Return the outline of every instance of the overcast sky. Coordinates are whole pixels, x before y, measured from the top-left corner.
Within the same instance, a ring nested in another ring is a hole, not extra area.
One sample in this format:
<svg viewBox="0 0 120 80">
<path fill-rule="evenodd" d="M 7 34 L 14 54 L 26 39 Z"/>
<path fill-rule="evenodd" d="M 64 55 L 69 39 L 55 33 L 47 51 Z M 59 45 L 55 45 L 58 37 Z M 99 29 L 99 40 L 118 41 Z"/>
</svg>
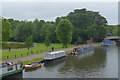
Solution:
<svg viewBox="0 0 120 80">
<path fill-rule="evenodd" d="M 87 10 L 100 12 L 100 14 L 106 18 L 108 22 L 108 24 L 118 24 L 118 2 L 2 2 L 2 16 L 6 18 L 11 18 L 21 20 L 26 20 L 24 19 L 30 20 L 34 20 L 36 18 L 40 19 L 41 21 L 41 19 L 47 21 L 55 21 L 55 18 L 61 16 L 66 16 L 67 14 L 75 9 L 77 9 L 86 8 Z"/>
</svg>

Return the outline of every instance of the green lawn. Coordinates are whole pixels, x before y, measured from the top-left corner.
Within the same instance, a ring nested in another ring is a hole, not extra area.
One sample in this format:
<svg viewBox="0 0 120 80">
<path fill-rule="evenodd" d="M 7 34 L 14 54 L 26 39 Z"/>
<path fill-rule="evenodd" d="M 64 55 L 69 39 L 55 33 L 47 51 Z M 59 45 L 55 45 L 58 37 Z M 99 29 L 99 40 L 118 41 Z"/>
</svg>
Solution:
<svg viewBox="0 0 120 80">
<path fill-rule="evenodd" d="M 13 59 L 13 58 L 19 58 L 19 57 L 29 56 L 29 55 L 39 54 L 40 53 L 48 52 L 49 50 L 51 50 L 52 47 L 54 47 L 54 50 L 59 50 L 64 48 L 62 48 L 62 44 L 56 44 L 56 43 L 53 43 L 48 48 L 44 45 L 44 43 L 36 43 L 36 44 L 38 47 L 34 47 L 34 48 L 32 48 L 32 51 L 33 53 L 31 53 L 31 48 L 29 52 L 29 54 L 27 49 L 21 49 L 21 50 L 11 50 L 11 51 L 8 51 L 8 50 L 7 51 L 2 51 L 2 60 L 5 60 L 5 59 Z M 101 45 L 101 43 L 95 43 L 96 45 L 95 46 L 100 46 Z M 73 45 L 71 44 L 71 45 L 69 45 L 69 49 L 70 47 L 74 47 L 75 45 Z M 79 46 L 87 46 L 87 44 L 83 44 Z M 69 51 L 66 53 L 71 52 L 73 50 Z M 14 43 L 13 41 L 12 43 Z M 27 53 L 28 53 L 28 54 Z M 1 58 L 0 59 L 1 59 Z"/>
<path fill-rule="evenodd" d="M 43 60 L 43 58 L 35 58 L 37 59 L 33 59 L 30 61 L 23 61 L 22 63 L 23 65 L 35 62 Z"/>
<path fill-rule="evenodd" d="M 27 52 L 29 51 L 26 49 L 19 50 L 15 50 L 7 51 L 9 50 L 5 51 L 2 51 L 2 60 L 4 60 L 8 58 L 9 59 L 17 58 L 26 56 L 31 55 L 37 54 L 40 53 L 49 52 L 47 51 L 51 50 L 52 47 L 54 47 L 54 50 L 64 49 L 62 48 L 62 44 L 51 44 L 48 48 L 43 44 L 45 43 L 37 43 L 35 44 L 39 47 L 34 47 L 32 50 L 33 53 L 31 53 L 31 48 L 28 55 Z M 74 45 L 69 45 L 69 47 L 74 47 Z M 7 58 L 7 56 L 8 56 L 8 57 Z"/>
</svg>

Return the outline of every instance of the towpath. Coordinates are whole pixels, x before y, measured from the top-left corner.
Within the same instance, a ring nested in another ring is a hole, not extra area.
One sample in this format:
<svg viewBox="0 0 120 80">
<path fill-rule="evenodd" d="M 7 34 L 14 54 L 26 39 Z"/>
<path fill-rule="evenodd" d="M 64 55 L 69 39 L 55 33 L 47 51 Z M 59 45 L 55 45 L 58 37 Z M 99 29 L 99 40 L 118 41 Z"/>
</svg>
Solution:
<svg viewBox="0 0 120 80">
<path fill-rule="evenodd" d="M 42 53 L 34 55 L 27 56 L 18 58 L 12 59 L 2 60 L 2 62 L 10 62 L 17 63 L 19 61 L 29 61 L 36 58 L 44 57 L 46 53 L 47 54 L 49 52 L 45 53 Z M 63 51 L 68 51 L 74 49 L 72 48 L 66 48 L 68 49 L 63 49 Z"/>
</svg>

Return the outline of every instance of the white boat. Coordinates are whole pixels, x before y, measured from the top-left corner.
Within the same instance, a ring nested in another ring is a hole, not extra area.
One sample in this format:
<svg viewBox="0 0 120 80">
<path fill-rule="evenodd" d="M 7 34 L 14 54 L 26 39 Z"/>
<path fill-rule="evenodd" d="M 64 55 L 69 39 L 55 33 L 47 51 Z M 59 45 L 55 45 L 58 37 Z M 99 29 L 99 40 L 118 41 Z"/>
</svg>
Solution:
<svg viewBox="0 0 120 80">
<path fill-rule="evenodd" d="M 47 54 L 46 55 L 44 58 L 45 61 L 52 60 L 66 56 L 66 55 L 65 51 L 54 51 L 56 52 L 52 52 Z"/>
</svg>

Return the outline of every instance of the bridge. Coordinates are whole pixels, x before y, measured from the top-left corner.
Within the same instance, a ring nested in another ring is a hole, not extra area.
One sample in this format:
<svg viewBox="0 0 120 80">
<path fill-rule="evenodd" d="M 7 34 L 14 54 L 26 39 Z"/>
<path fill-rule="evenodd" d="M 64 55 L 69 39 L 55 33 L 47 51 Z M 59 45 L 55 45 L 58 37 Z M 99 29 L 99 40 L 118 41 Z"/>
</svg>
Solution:
<svg viewBox="0 0 120 80">
<path fill-rule="evenodd" d="M 120 36 L 108 36 L 104 39 L 111 40 L 119 40 L 120 38 Z"/>
</svg>

